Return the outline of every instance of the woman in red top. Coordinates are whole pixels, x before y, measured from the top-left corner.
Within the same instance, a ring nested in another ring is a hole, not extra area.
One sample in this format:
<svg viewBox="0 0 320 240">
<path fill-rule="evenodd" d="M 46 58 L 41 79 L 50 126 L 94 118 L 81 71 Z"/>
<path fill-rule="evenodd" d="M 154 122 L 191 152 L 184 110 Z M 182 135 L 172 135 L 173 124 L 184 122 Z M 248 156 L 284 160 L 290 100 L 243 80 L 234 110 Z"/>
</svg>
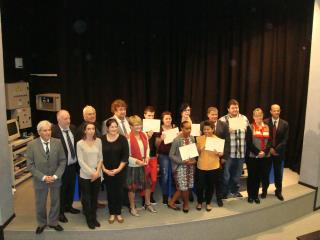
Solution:
<svg viewBox="0 0 320 240">
<path fill-rule="evenodd" d="M 267 156 L 269 158 L 269 154 L 271 143 L 269 135 L 269 129 L 268 125 L 264 124 L 263 119 L 263 112 L 261 108 L 256 108 L 253 112 L 253 123 L 247 127 L 246 135 L 247 151 L 247 156 L 246 161 L 248 172 L 247 184 L 248 200 L 249 203 L 253 203 L 253 201 L 258 204 L 261 202 L 258 196 L 259 188 L 262 177 L 266 174 L 268 174 L 265 168 L 264 168 Z"/>
</svg>

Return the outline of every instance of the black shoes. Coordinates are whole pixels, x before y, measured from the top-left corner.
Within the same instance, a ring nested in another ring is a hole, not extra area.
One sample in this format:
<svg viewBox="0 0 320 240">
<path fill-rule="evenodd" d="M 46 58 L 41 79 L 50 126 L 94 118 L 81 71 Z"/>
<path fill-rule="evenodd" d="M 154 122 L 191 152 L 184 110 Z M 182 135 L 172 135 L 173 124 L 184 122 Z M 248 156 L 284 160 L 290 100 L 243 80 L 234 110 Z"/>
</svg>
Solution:
<svg viewBox="0 0 320 240">
<path fill-rule="evenodd" d="M 152 205 L 156 205 L 157 203 L 154 198 L 153 195 L 153 191 L 150 196 L 150 202 Z"/>
<path fill-rule="evenodd" d="M 62 226 L 58 224 L 59 225 L 53 226 L 49 226 L 49 227 L 54 229 L 55 231 L 59 231 L 60 232 L 64 230 Z"/>
<path fill-rule="evenodd" d="M 222 199 L 228 199 L 228 194 L 224 194 L 222 197 Z"/>
<path fill-rule="evenodd" d="M 260 196 L 262 199 L 265 199 L 267 195 L 267 192 L 262 192 Z"/>
<path fill-rule="evenodd" d="M 68 221 L 68 220 L 64 214 L 65 213 L 61 213 L 59 216 L 59 221 L 65 223 L 69 222 Z"/>
<path fill-rule="evenodd" d="M 222 199 L 217 199 L 217 204 L 219 207 L 223 207 L 223 203 Z"/>
<path fill-rule="evenodd" d="M 37 227 L 35 232 L 37 233 L 35 234 L 41 234 L 44 230 L 46 227 L 46 225 L 42 226 L 39 226 Z"/>
<path fill-rule="evenodd" d="M 91 229 L 95 229 L 95 224 L 91 222 L 87 222 L 88 227 Z"/>
<path fill-rule="evenodd" d="M 167 205 L 168 203 L 168 195 L 163 195 L 163 201 L 162 201 L 164 205 Z"/>
<path fill-rule="evenodd" d="M 247 199 L 248 203 L 252 204 L 254 201 L 256 204 L 260 204 L 260 199 L 258 198 L 252 199 L 254 198 L 248 197 L 248 201 Z"/>
<path fill-rule="evenodd" d="M 239 192 L 235 193 L 234 192 L 233 196 L 238 198 L 242 198 L 244 196 Z"/>
<path fill-rule="evenodd" d="M 275 195 L 280 201 L 284 201 L 284 198 L 281 193 L 275 193 Z"/>
<path fill-rule="evenodd" d="M 65 212 L 68 212 L 72 214 L 79 214 L 80 212 L 81 211 L 72 207 L 67 209 L 66 208 Z"/>
</svg>

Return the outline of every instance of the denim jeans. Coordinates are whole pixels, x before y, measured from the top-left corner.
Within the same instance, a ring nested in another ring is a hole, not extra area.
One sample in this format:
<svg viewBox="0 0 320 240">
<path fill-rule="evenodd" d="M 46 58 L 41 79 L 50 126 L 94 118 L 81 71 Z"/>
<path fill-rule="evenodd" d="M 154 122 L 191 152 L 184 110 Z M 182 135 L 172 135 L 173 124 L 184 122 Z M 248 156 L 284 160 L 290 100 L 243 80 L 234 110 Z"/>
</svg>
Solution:
<svg viewBox="0 0 320 240">
<path fill-rule="evenodd" d="M 168 155 L 160 154 L 158 154 L 158 158 L 160 177 L 160 185 L 162 190 L 162 194 L 165 195 L 169 195 L 171 194 L 173 190 L 172 187 L 172 173 L 171 160 Z"/>
<path fill-rule="evenodd" d="M 240 184 L 240 178 L 242 173 L 243 165 L 245 158 L 230 158 L 225 162 L 224 166 L 223 179 L 223 194 L 226 195 L 229 193 L 233 193 L 234 194 L 239 192 Z"/>
</svg>

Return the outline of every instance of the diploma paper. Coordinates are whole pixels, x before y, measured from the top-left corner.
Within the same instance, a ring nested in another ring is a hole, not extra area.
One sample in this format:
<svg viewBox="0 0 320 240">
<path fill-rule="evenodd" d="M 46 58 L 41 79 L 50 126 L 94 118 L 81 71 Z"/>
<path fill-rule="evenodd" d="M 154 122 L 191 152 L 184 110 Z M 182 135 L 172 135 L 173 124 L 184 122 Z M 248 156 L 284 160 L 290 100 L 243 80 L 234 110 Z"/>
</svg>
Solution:
<svg viewBox="0 0 320 240">
<path fill-rule="evenodd" d="M 196 146 L 196 144 L 195 143 L 191 143 L 193 144 L 189 144 L 184 146 L 179 147 L 180 154 L 183 161 L 192 158 L 199 156 Z"/>
<path fill-rule="evenodd" d="M 143 131 L 146 132 L 152 131 L 155 132 L 160 132 L 160 119 L 143 119 Z"/>
<path fill-rule="evenodd" d="M 200 128 L 200 124 L 192 124 L 191 132 L 191 136 L 200 136 L 201 134 Z"/>
<path fill-rule="evenodd" d="M 176 138 L 179 133 L 179 129 L 178 128 L 174 128 L 169 130 L 163 131 L 164 136 L 165 134 L 164 143 L 167 144 L 172 143 L 175 138 Z"/>
<path fill-rule="evenodd" d="M 238 129 L 242 130 L 246 129 L 247 125 L 246 121 L 244 119 L 237 117 L 235 118 L 230 118 L 228 119 L 229 123 L 229 128 L 233 130 L 240 130 Z"/>
<path fill-rule="evenodd" d="M 225 140 L 220 138 L 208 137 L 207 136 L 205 146 L 205 150 L 212 151 L 216 150 L 218 152 L 222 153 L 224 152 L 224 148 Z"/>
</svg>

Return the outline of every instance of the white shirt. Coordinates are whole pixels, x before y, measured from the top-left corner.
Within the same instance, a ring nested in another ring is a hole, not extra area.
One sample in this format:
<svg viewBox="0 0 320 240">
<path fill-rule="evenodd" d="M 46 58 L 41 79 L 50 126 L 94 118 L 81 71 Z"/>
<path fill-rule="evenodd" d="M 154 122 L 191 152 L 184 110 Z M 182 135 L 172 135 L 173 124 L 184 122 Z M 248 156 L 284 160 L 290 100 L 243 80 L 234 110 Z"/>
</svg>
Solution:
<svg viewBox="0 0 320 240">
<path fill-rule="evenodd" d="M 49 153 L 50 151 L 50 138 L 48 141 L 44 141 L 40 136 L 40 138 L 44 151 L 46 152 L 47 145 L 45 144 L 48 143 Z M 47 176 L 46 174 L 42 179 L 43 182 Z M 52 176 L 56 179 L 57 179 L 59 178 L 55 175 Z"/>
<path fill-rule="evenodd" d="M 45 144 L 48 143 L 48 147 L 50 152 L 50 138 L 48 141 L 44 141 L 40 136 L 40 138 L 44 151 L 46 152 L 47 145 Z"/>
<path fill-rule="evenodd" d="M 272 118 L 272 125 L 274 125 L 275 120 L 276 122 L 276 128 L 278 128 L 278 126 L 280 118 L 276 119 Z"/>
<path fill-rule="evenodd" d="M 76 163 L 77 161 L 76 157 L 74 158 L 71 157 L 71 153 L 67 139 L 67 133 L 63 131 L 69 130 L 67 131 L 70 131 L 68 133 L 70 137 L 71 141 L 74 147 L 74 137 L 70 129 L 69 128 L 65 129 L 63 129 L 59 124 L 59 127 L 62 133 L 64 140 L 65 141 L 68 153 L 67 160 L 67 165 L 70 165 Z M 75 152 L 75 149 L 74 150 Z"/>
<path fill-rule="evenodd" d="M 123 133 L 124 132 L 122 122 L 123 121 L 123 123 L 126 129 L 127 134 L 129 134 L 131 131 L 129 123 L 125 117 L 124 120 L 120 120 L 115 114 L 113 117 L 117 122 L 118 123 L 118 127 L 122 129 Z"/>
</svg>

